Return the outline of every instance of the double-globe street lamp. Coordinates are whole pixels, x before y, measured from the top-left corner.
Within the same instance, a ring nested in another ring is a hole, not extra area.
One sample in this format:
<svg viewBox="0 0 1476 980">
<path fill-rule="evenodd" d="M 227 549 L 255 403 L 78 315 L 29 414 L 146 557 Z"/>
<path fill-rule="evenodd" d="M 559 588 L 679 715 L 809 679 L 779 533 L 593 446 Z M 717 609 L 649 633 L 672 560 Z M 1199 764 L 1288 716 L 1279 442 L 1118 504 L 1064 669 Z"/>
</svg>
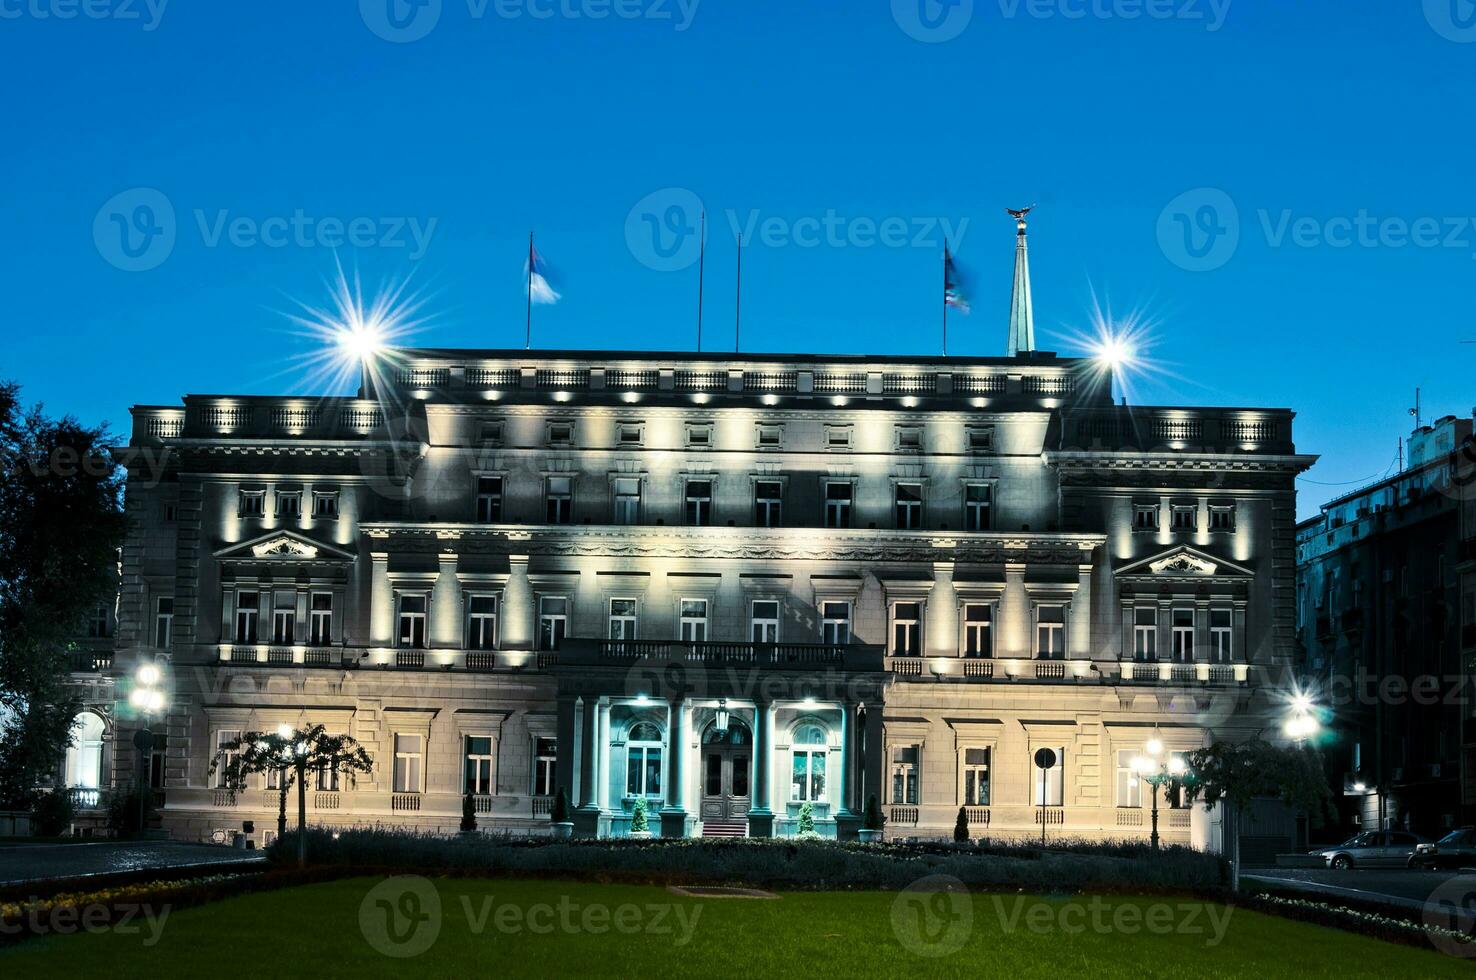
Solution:
<svg viewBox="0 0 1476 980">
<path fill-rule="evenodd" d="M 129 696 L 129 704 L 143 719 L 143 727 L 133 735 L 133 743 L 138 753 L 139 834 L 146 834 L 151 789 L 149 776 L 154 746 L 154 735 L 151 728 L 153 718 L 162 712 L 167 701 L 161 686 L 163 677 L 158 665 L 147 661 L 138 667 L 134 676 L 134 684 Z"/>
<path fill-rule="evenodd" d="M 1156 852 L 1160 847 L 1158 800 L 1162 786 L 1181 779 L 1187 771 L 1182 758 L 1169 754 L 1165 755 L 1163 741 L 1156 734 L 1145 742 L 1144 751 L 1132 760 L 1133 768 L 1142 780 L 1151 786 L 1151 846 Z"/>
</svg>

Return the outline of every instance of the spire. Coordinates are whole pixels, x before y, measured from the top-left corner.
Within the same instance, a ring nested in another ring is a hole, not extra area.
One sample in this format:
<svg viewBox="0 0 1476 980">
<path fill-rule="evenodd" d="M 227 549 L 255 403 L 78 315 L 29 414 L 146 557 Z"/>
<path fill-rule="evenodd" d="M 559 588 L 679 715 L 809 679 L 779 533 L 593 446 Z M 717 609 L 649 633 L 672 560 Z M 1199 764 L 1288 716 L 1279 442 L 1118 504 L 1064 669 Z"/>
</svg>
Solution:
<svg viewBox="0 0 1476 980">
<path fill-rule="evenodd" d="M 1008 214 L 1016 219 L 1018 229 L 1011 303 L 1007 355 L 1011 357 L 1035 351 L 1034 325 L 1026 237 L 1026 216 L 1033 209 L 1032 205 L 1022 209 L 1006 209 Z"/>
</svg>

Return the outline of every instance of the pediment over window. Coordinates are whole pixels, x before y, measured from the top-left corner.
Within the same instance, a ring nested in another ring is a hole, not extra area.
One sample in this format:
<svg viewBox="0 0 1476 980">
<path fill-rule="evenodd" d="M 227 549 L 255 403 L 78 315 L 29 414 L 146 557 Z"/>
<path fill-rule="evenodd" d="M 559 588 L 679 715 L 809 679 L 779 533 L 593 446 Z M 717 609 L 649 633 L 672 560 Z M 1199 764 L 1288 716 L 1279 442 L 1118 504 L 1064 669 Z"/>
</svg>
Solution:
<svg viewBox="0 0 1476 980">
<path fill-rule="evenodd" d="M 278 530 L 249 541 L 231 545 L 214 553 L 216 558 L 225 560 L 304 561 L 330 561 L 337 562 L 354 560 L 354 554 L 338 547 L 313 540 L 295 532 Z"/>
<path fill-rule="evenodd" d="M 1181 546 L 1131 562 L 1117 570 L 1116 577 L 1120 579 L 1125 577 L 1230 578 L 1250 577 L 1254 574 L 1247 568 L 1188 546 Z"/>
</svg>

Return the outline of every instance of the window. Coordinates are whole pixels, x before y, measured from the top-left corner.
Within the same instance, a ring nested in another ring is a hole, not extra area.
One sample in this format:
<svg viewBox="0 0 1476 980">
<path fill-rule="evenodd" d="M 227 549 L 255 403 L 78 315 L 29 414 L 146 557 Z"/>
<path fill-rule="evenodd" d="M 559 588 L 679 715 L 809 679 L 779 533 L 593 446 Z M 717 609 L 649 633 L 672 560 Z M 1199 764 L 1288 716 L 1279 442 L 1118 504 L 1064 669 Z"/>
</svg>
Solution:
<svg viewBox="0 0 1476 980">
<path fill-rule="evenodd" d="M 848 482 L 827 482 L 825 486 L 825 528 L 849 528 L 851 524 L 853 485 Z"/>
<path fill-rule="evenodd" d="M 1135 660 L 1140 662 L 1153 661 L 1157 659 L 1156 647 L 1158 626 L 1157 621 L 1157 607 L 1141 606 L 1134 609 L 1133 655 Z"/>
<path fill-rule="evenodd" d="M 1034 757 L 1036 748 L 1030 749 L 1029 768 L 1031 783 L 1032 805 L 1061 806 L 1063 800 L 1065 747 L 1053 746 L 1051 748 L 1055 755 L 1055 764 L 1043 773 L 1035 764 Z"/>
<path fill-rule="evenodd" d="M 688 423 L 686 427 L 686 445 L 690 448 L 709 448 L 712 444 L 712 437 L 713 427 L 711 423 Z"/>
<path fill-rule="evenodd" d="M 922 524 L 922 511 L 923 489 L 922 484 L 900 483 L 895 486 L 895 500 L 896 526 L 900 529 L 919 529 Z"/>
<path fill-rule="evenodd" d="M 568 616 L 568 598 L 557 596 L 544 596 L 539 598 L 539 648 L 543 650 L 558 650 L 566 635 Z"/>
<path fill-rule="evenodd" d="M 468 598 L 468 615 L 467 648 L 473 650 L 495 650 L 497 640 L 498 597 L 494 595 L 473 595 Z"/>
<path fill-rule="evenodd" d="M 255 644 L 258 638 L 259 593 L 252 591 L 238 592 L 236 599 L 236 617 L 235 642 L 239 644 Z"/>
<path fill-rule="evenodd" d="M 777 600 L 754 600 L 751 607 L 751 637 L 753 643 L 777 643 L 779 638 L 779 625 L 780 605 Z"/>
<path fill-rule="evenodd" d="M 240 490 L 238 497 L 238 517 L 264 517 L 265 490 Z"/>
<path fill-rule="evenodd" d="M 897 426 L 896 431 L 896 449 L 901 452 L 920 452 L 923 447 L 923 437 L 922 428 L 915 426 Z"/>
<path fill-rule="evenodd" d="M 1198 510 L 1196 505 L 1182 505 L 1176 504 L 1171 507 L 1171 529 L 1176 532 L 1192 532 L 1197 530 L 1197 523 Z"/>
<path fill-rule="evenodd" d="M 708 480 L 688 480 L 685 486 L 685 514 L 686 524 L 690 526 L 709 526 L 712 522 L 712 483 Z"/>
<path fill-rule="evenodd" d="M 1036 615 L 1037 657 L 1048 659 L 1060 659 L 1065 657 L 1065 632 L 1066 606 L 1058 604 L 1037 605 Z"/>
<path fill-rule="evenodd" d="M 1177 608 L 1172 611 L 1171 632 L 1171 647 L 1173 659 L 1180 662 L 1191 662 L 1194 657 L 1194 610 L 1190 608 Z"/>
<path fill-rule="evenodd" d="M 969 603 L 963 607 L 963 651 L 965 656 L 974 657 L 992 657 L 992 606 L 982 603 Z"/>
<path fill-rule="evenodd" d="M 988 531 L 991 525 L 992 487 L 988 484 L 972 483 L 965 486 L 964 530 L 977 532 Z"/>
<path fill-rule="evenodd" d="M 761 424 L 756 427 L 756 446 L 760 449 L 775 450 L 781 448 L 783 430 L 781 426 L 772 424 Z"/>
<path fill-rule="evenodd" d="M 891 803 L 914 805 L 918 804 L 918 774 L 919 748 L 915 746 L 893 747 L 891 754 Z"/>
<path fill-rule="evenodd" d="M 968 427 L 966 436 L 968 450 L 973 453 L 986 452 L 992 451 L 994 447 L 994 427 L 979 426 L 981 427 Z"/>
<path fill-rule="evenodd" d="M 502 519 L 503 495 L 503 480 L 498 477 L 477 477 L 476 522 L 484 524 L 500 523 Z"/>
<path fill-rule="evenodd" d="M 1143 532 L 1158 531 L 1159 507 L 1155 504 L 1135 504 L 1133 508 L 1133 530 Z"/>
<path fill-rule="evenodd" d="M 1226 505 L 1210 505 L 1209 510 L 1209 531 L 1214 532 L 1227 533 L 1235 530 L 1234 507 Z"/>
<path fill-rule="evenodd" d="M 178 508 L 176 504 L 171 503 L 163 505 L 163 520 L 167 523 L 173 523 L 177 521 L 178 513 Z"/>
<path fill-rule="evenodd" d="M 504 427 L 503 422 L 499 421 L 482 422 L 478 429 L 478 441 L 486 445 L 501 445 L 503 441 Z"/>
<path fill-rule="evenodd" d="M 464 737 L 464 793 L 474 795 L 491 795 L 495 792 L 493 782 L 493 739 L 489 736 L 469 735 Z"/>
<path fill-rule="evenodd" d="M 277 491 L 275 495 L 275 515 L 280 519 L 296 519 L 301 517 L 301 509 L 302 495 L 300 491 Z"/>
<path fill-rule="evenodd" d="M 565 476 L 559 477 L 548 477 L 546 483 L 546 518 L 548 524 L 567 524 L 571 521 L 572 501 L 572 478 Z"/>
<path fill-rule="evenodd" d="M 167 748 L 167 736 L 163 733 L 155 733 L 149 761 L 149 784 L 151 789 L 161 790 L 165 788 Z M 102 746 L 99 742 L 99 753 Z"/>
<path fill-rule="evenodd" d="M 1135 753 L 1128 751 L 1119 751 L 1116 755 L 1116 806 L 1137 808 L 1142 806 L 1142 778 L 1133 764 Z"/>
<path fill-rule="evenodd" d="M 638 422 L 619 422 L 616 427 L 616 432 L 618 444 L 623 447 L 639 447 L 643 441 L 643 426 Z"/>
<path fill-rule="evenodd" d="M 826 779 L 827 739 L 825 731 L 817 725 L 805 724 L 795 730 L 791 751 L 792 757 L 791 800 L 798 802 L 819 802 L 825 799 Z"/>
<path fill-rule="evenodd" d="M 891 654 L 901 656 L 914 656 L 920 652 L 920 636 L 921 606 L 918 602 L 897 602 L 892 605 Z"/>
<path fill-rule="evenodd" d="M 782 527 L 782 483 L 775 481 L 757 481 L 755 485 L 755 507 L 756 511 L 755 522 L 758 527 L 773 528 Z"/>
<path fill-rule="evenodd" d="M 609 600 L 608 637 L 612 640 L 632 640 L 636 638 L 637 626 L 637 600 L 630 598 L 617 598 Z"/>
<path fill-rule="evenodd" d="M 661 793 L 662 759 L 663 744 L 660 731 L 650 722 L 640 722 L 631 727 L 627 740 L 627 770 L 626 795 L 636 797 L 659 797 Z"/>
<path fill-rule="evenodd" d="M 295 642 L 296 605 L 296 593 L 287 591 L 276 591 L 273 597 L 272 643 L 282 645 L 289 645 Z"/>
<path fill-rule="evenodd" d="M 822 617 L 822 642 L 831 645 L 845 645 L 850 643 L 851 633 L 851 603 L 831 601 L 822 603 L 821 609 Z"/>
<path fill-rule="evenodd" d="M 426 645 L 427 605 L 427 595 L 400 595 L 399 600 L 399 618 L 398 645 L 403 648 L 423 649 Z"/>
<path fill-rule="evenodd" d="M 396 793 L 420 793 L 422 789 L 423 759 L 423 748 L 424 736 L 417 734 L 395 734 L 393 738 L 394 757 L 393 764 L 392 791 Z"/>
<path fill-rule="evenodd" d="M 557 744 L 555 738 L 535 737 L 534 744 L 533 784 L 532 791 L 533 795 L 543 797 L 552 796 L 556 791 Z"/>
<path fill-rule="evenodd" d="M 71 731 L 72 740 L 65 753 L 65 786 L 96 790 L 103 786 L 103 752 L 105 733 L 105 726 L 101 716 L 89 711 L 83 711 L 74 716 Z M 156 734 L 155 739 L 163 738 Z"/>
<path fill-rule="evenodd" d="M 1232 610 L 1224 608 L 1210 610 L 1210 645 L 1211 661 L 1221 663 L 1229 663 L 1232 658 Z"/>
<path fill-rule="evenodd" d="M 340 773 L 338 768 L 323 763 L 315 771 L 315 787 L 317 792 L 337 792 L 340 788 Z"/>
<path fill-rule="evenodd" d="M 311 598 L 309 629 L 309 643 L 315 646 L 326 646 L 332 643 L 333 601 L 333 593 L 321 592 L 314 592 Z"/>
<path fill-rule="evenodd" d="M 234 743 L 238 743 L 241 736 L 241 730 L 219 730 L 216 734 L 216 757 L 219 761 L 215 774 L 215 788 L 219 789 L 228 787 L 228 770 L 240 756 L 239 747 L 227 751 L 226 746 Z"/>
<path fill-rule="evenodd" d="M 641 493 L 641 479 L 637 477 L 627 477 L 614 480 L 612 518 L 614 524 L 630 526 L 638 524 L 640 519 Z"/>
<path fill-rule="evenodd" d="M 312 498 L 312 515 L 316 518 L 336 518 L 339 513 L 339 496 L 337 491 L 314 491 Z"/>
<path fill-rule="evenodd" d="M 708 601 L 704 599 L 681 599 L 680 604 L 680 639 L 689 642 L 702 642 L 708 639 Z"/>
<path fill-rule="evenodd" d="M 852 428 L 848 425 L 826 425 L 825 430 L 825 444 L 827 449 L 832 451 L 849 450 L 852 445 Z"/>
<path fill-rule="evenodd" d="M 110 615 L 108 605 L 99 603 L 93 610 L 88 625 L 88 637 L 93 638 L 105 638 L 109 636 Z"/>
<path fill-rule="evenodd" d="M 1185 797 L 1185 788 L 1182 781 L 1174 781 L 1164 787 L 1165 795 L 1171 809 L 1182 809 L 1187 808 L 1192 804 Z M 1186 771 L 1188 767 L 1186 754 L 1182 752 L 1169 752 L 1169 767 L 1171 771 Z"/>
<path fill-rule="evenodd" d="M 568 446 L 573 444 L 573 422 L 549 422 L 547 429 L 547 443 L 552 446 Z"/>
<path fill-rule="evenodd" d="M 990 802 L 990 766 L 991 748 L 965 748 L 964 753 L 964 783 L 963 804 L 967 806 L 988 806 Z"/>
<path fill-rule="evenodd" d="M 174 599 L 170 596 L 160 596 L 155 600 L 154 649 L 167 650 L 172 647 L 172 626 L 174 615 Z"/>
</svg>

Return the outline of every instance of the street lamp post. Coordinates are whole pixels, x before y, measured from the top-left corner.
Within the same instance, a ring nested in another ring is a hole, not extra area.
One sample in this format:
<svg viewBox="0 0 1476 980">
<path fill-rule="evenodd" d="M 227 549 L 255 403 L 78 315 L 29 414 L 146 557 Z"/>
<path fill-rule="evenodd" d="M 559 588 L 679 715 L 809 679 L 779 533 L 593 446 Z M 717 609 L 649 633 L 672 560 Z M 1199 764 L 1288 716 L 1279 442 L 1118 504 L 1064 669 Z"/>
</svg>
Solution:
<svg viewBox="0 0 1476 980">
<path fill-rule="evenodd" d="M 1149 784 L 1151 789 L 1151 848 L 1156 852 L 1160 847 L 1159 820 L 1159 795 L 1163 786 L 1182 776 L 1184 769 L 1182 762 L 1170 756 L 1165 756 L 1162 740 L 1156 734 L 1145 743 L 1144 752 L 1133 760 L 1133 766 L 1143 780 Z"/>
<path fill-rule="evenodd" d="M 154 737 L 151 727 L 153 717 L 163 709 L 165 702 L 164 692 L 159 687 L 163 677 L 158 666 L 150 661 L 140 665 L 135 674 L 133 688 L 129 696 L 129 703 L 142 717 L 144 727 L 134 734 L 133 743 L 139 755 L 138 778 L 139 802 L 139 834 L 144 834 L 147 829 L 148 814 L 151 792 L 149 782 L 149 773 L 154 743 Z"/>
</svg>

